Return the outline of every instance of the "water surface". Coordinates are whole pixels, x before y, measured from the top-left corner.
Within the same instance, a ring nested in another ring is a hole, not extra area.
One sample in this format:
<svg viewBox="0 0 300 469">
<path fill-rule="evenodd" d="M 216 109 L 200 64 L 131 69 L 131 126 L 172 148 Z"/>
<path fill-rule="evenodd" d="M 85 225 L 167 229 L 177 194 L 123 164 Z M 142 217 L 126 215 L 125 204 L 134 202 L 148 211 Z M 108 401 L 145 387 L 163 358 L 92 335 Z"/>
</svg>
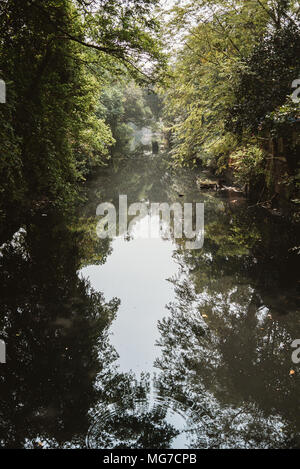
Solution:
<svg viewBox="0 0 300 469">
<path fill-rule="evenodd" d="M 11 240 L 6 240 L 1 249 L 1 336 L 7 343 L 7 363 L 1 365 L 0 441 L 3 447 L 182 448 L 272 448 L 299 447 L 300 414 L 299 409 L 299 365 L 292 363 L 291 341 L 300 337 L 298 255 L 299 233 L 294 225 L 259 208 L 251 208 L 244 199 L 233 193 L 200 191 L 196 183 L 197 171 L 171 171 L 161 155 L 153 156 L 141 154 L 97 173 L 87 185 L 87 199 L 74 219 L 70 220 L 54 212 L 35 214 Z M 110 240 L 99 240 L 96 235 L 96 207 L 101 202 L 113 202 L 117 208 L 119 194 L 128 195 L 128 202 L 203 202 L 205 206 L 205 239 L 203 249 L 187 250 L 183 239 L 139 239 L 136 232 Z"/>
</svg>

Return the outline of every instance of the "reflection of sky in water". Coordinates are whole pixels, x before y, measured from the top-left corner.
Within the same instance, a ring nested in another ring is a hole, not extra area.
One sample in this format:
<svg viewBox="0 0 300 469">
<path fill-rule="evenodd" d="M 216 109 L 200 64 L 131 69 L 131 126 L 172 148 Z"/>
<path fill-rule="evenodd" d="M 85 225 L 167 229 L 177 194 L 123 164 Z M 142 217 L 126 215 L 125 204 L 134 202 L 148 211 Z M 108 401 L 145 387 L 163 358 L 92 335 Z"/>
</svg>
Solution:
<svg viewBox="0 0 300 469">
<path fill-rule="evenodd" d="M 91 265 L 82 269 L 83 276 L 88 277 L 93 288 L 104 293 L 106 299 L 109 300 L 114 297 L 120 298 L 121 302 L 117 317 L 111 328 L 112 333 L 111 342 L 119 354 L 118 365 L 121 372 L 133 371 L 139 376 L 141 372 L 152 372 L 154 360 L 161 354 L 155 344 L 160 335 L 157 326 L 158 321 L 167 315 L 165 305 L 175 299 L 173 285 L 166 280 L 177 273 L 178 267 L 172 257 L 174 246 L 172 241 L 161 239 L 158 235 L 159 218 L 147 216 L 136 223 L 130 233 L 130 241 L 126 241 L 123 237 L 116 238 L 112 243 L 113 252 L 104 266 Z M 184 416 L 170 408 L 166 416 L 166 421 L 182 431 L 187 428 Z M 183 448 L 187 446 L 187 433 L 180 433 L 172 442 L 172 448 Z M 156 404 L 155 392 L 152 388 L 149 398 L 149 408 Z M 153 237 L 147 240 L 149 227 Z"/>
<path fill-rule="evenodd" d="M 111 341 L 120 356 L 118 363 L 121 371 L 147 372 L 152 370 L 154 360 L 160 352 L 154 344 L 159 336 L 157 325 L 158 320 L 162 319 L 167 313 L 165 305 L 174 299 L 173 286 L 166 280 L 177 272 L 178 267 L 172 257 L 174 247 L 172 242 L 160 238 L 152 239 L 141 239 L 140 236 L 145 237 L 145 232 L 148 228 L 148 216 L 136 223 L 131 235 L 134 239 L 127 241 L 120 237 L 116 238 L 112 243 L 113 251 L 105 265 L 101 266 L 92 265 L 82 269 L 83 276 L 90 279 L 92 287 L 99 291 L 103 291 L 107 300 L 116 297 L 120 298 L 121 303 L 116 320 L 112 326 L 112 334 Z M 158 221 L 152 217 L 150 223 Z"/>
</svg>

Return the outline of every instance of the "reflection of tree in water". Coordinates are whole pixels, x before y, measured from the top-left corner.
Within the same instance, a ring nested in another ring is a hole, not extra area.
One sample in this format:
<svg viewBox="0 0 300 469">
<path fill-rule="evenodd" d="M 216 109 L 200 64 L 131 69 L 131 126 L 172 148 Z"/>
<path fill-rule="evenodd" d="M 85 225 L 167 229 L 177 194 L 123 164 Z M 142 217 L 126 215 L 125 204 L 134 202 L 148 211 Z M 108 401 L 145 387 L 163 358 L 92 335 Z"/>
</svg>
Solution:
<svg viewBox="0 0 300 469">
<path fill-rule="evenodd" d="M 297 235 L 278 222 L 272 224 L 261 215 L 244 210 L 233 210 L 223 198 L 203 193 L 205 201 L 205 241 L 203 251 L 184 251 L 184 241 L 175 256 L 183 271 L 181 276 L 174 280 L 178 302 L 170 306 L 170 315 L 160 323 L 162 358 L 156 363 L 161 372 L 156 384 L 162 396 L 171 397 L 189 408 L 190 447 L 281 447 L 298 445 L 299 424 L 298 371 L 291 377 L 291 340 L 300 337 L 299 319 L 296 314 L 297 300 L 295 268 L 296 264 L 295 250 Z M 38 442 L 51 447 L 85 447 L 88 429 L 91 447 L 170 447 L 172 440 L 179 433 L 168 423 L 163 407 L 148 406 L 149 382 L 146 378 L 137 384 L 132 374 L 120 374 L 113 364 L 117 354 L 108 344 L 107 329 L 115 315 L 118 302 L 105 303 L 101 294 L 94 292 L 86 282 L 78 277 L 78 271 L 84 263 L 103 263 L 110 251 L 110 243 L 93 239 L 90 235 L 94 230 L 96 206 L 101 201 L 101 193 L 98 199 L 92 197 L 84 212 L 89 221 L 74 231 L 66 227 L 67 223 L 50 214 L 46 218 L 38 215 L 27 224 L 26 230 L 0 250 L 0 310 L 1 336 L 7 343 L 8 363 L 1 366 L 0 442 L 5 447 L 38 447 Z M 170 184 L 170 175 L 160 175 L 155 160 L 142 164 L 139 171 L 118 175 L 116 184 L 112 185 L 107 176 L 106 199 L 117 203 L 118 194 L 132 189 L 130 203 L 143 199 L 153 201 L 178 200 L 178 194 L 187 194 L 187 202 L 200 199 L 198 191 L 190 186 L 194 181 L 188 177 L 176 179 Z"/>
<path fill-rule="evenodd" d="M 119 194 L 128 194 L 128 204 L 146 200 L 161 202 L 162 201 L 167 201 L 166 195 L 166 170 L 167 164 L 165 160 L 157 157 L 150 159 L 138 151 L 134 159 L 128 158 L 121 162 L 112 175 L 112 168 L 103 169 L 101 176 L 94 179 L 89 182 L 89 202 L 83 209 L 86 216 L 94 217 L 96 213 L 97 204 L 104 202 L 112 202 L 117 210 L 119 203 Z"/>
<path fill-rule="evenodd" d="M 108 449 L 115 448 L 168 448 L 173 438 L 179 434 L 179 431 L 166 421 L 167 412 L 167 408 L 157 405 L 151 405 L 149 400 L 150 388 L 150 377 L 144 374 L 139 381 L 131 374 L 117 373 L 105 383 L 105 379 L 101 378 L 101 386 L 106 388 L 106 399 L 98 402 L 97 406 L 91 412 L 93 422 L 88 435 L 88 446 L 92 448 L 104 448 Z"/>
<path fill-rule="evenodd" d="M 118 174 L 116 186 L 109 188 L 110 200 L 117 204 L 117 194 L 130 192 L 131 198 L 128 203 L 140 200 L 180 202 L 205 201 L 205 240 L 203 250 L 184 251 L 184 241 L 176 241 L 181 248 L 174 256 L 186 274 L 174 281 L 178 302 L 170 306 L 170 314 L 160 325 L 163 358 L 156 363 L 162 372 L 158 384 L 162 395 L 170 396 L 192 409 L 191 428 L 199 428 L 191 433 L 191 446 L 266 447 L 297 446 L 299 427 L 299 400 L 297 395 L 298 375 L 288 375 L 292 366 L 290 345 L 293 339 L 300 336 L 300 325 L 296 312 L 298 299 L 296 289 L 297 256 L 293 250 L 299 237 L 294 228 L 279 220 L 271 219 L 264 211 L 248 209 L 246 205 L 232 198 L 227 200 L 225 194 L 200 193 L 195 184 L 195 178 L 183 171 L 179 175 L 163 172 L 155 159 L 150 163 L 140 164 L 139 171 L 131 171 L 130 165 Z"/>
<path fill-rule="evenodd" d="M 162 358 L 155 364 L 161 371 L 159 383 L 161 393 L 177 399 L 192 409 L 191 424 L 199 429 L 193 432 L 192 446 L 227 447 L 294 447 L 299 445 L 299 378 L 297 373 L 290 375 L 290 369 L 294 366 L 291 361 L 291 343 L 294 337 L 300 337 L 300 324 L 296 309 L 295 285 L 297 281 L 294 256 L 289 254 L 295 242 L 295 234 L 291 228 L 286 235 L 281 234 L 281 250 L 275 250 L 281 226 L 270 225 L 273 234 L 261 233 L 251 222 L 248 211 L 247 224 L 242 212 L 237 218 L 228 213 L 218 220 L 208 219 L 205 244 L 202 251 L 177 251 L 176 256 L 183 273 L 173 280 L 178 301 L 169 306 L 169 314 L 159 325 L 161 337 L 159 343 L 162 349 Z M 251 245 L 251 237 L 262 240 Z M 235 249 L 227 249 L 232 242 L 236 245 Z M 289 276 L 289 288 L 286 281 L 285 274 Z M 261 223 L 262 231 L 266 227 Z M 287 300 L 289 307 L 286 311 Z"/>
<path fill-rule="evenodd" d="M 29 441 L 38 439 L 56 441 L 55 445 L 61 446 L 65 441 L 81 442 L 89 426 L 88 410 L 97 399 L 97 391 L 93 384 L 101 366 L 99 362 L 97 349 L 106 341 L 107 328 L 114 317 L 118 304 L 116 299 L 105 305 L 102 295 L 92 290 L 86 281 L 79 279 L 77 273 L 80 256 L 76 235 L 68 230 L 63 222 L 49 215 L 32 221 L 27 227 L 27 234 L 21 230 L 11 243 L 7 243 L 1 250 L 0 264 L 1 336 L 7 343 L 7 364 L 1 367 L 0 441 L 4 447 L 22 447 L 27 440 L 27 446 L 36 446 Z"/>
<path fill-rule="evenodd" d="M 137 383 L 132 375 L 119 373 L 114 365 L 117 354 L 108 342 L 108 327 L 115 316 L 119 301 L 115 300 L 105 304 L 102 294 L 94 291 L 85 280 L 78 278 L 78 271 L 84 258 L 89 257 L 92 251 L 89 238 L 86 245 L 86 233 L 77 227 L 76 232 L 66 228 L 66 224 L 53 215 L 38 217 L 24 230 L 19 230 L 11 242 L 2 246 L 0 258 L 0 298 L 1 336 L 7 343 L 7 364 L 1 366 L 0 442 L 2 447 L 85 447 L 86 436 L 92 423 L 94 433 L 99 423 L 100 432 L 93 441 L 98 447 L 159 447 L 167 444 L 176 435 L 176 431 L 164 421 L 165 415 L 163 409 L 140 408 L 149 393 L 149 378 Z M 105 247 L 98 246 L 96 252 L 105 257 Z M 110 414 L 108 410 L 113 405 L 116 411 Z M 102 414 L 106 411 L 105 422 Z"/>
</svg>

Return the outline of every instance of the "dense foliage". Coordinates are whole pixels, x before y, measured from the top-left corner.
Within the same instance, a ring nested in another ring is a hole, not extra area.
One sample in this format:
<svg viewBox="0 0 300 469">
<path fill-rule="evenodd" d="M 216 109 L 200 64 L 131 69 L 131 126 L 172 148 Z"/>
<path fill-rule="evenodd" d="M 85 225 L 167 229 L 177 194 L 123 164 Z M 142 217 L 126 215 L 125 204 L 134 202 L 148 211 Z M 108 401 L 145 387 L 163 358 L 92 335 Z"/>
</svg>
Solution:
<svg viewBox="0 0 300 469">
<path fill-rule="evenodd" d="M 293 81 L 300 77 L 299 45 L 300 35 L 299 4 L 293 0 L 229 1 L 198 0 L 174 7 L 169 15 L 166 34 L 176 31 L 183 46 L 177 49 L 176 58 L 171 67 L 171 78 L 166 89 L 166 111 L 171 139 L 173 156 L 177 164 L 204 164 L 221 173 L 230 168 L 235 170 L 238 181 L 251 183 L 257 179 L 265 180 L 261 175 L 269 171 L 268 162 L 269 157 L 284 157 L 288 162 L 278 171 L 297 178 L 297 154 L 299 150 L 299 123 L 299 104 L 291 100 Z M 270 154 L 269 144 L 277 144 L 280 137 L 285 137 L 280 156 L 275 148 Z M 264 152 L 263 160 L 259 148 Z"/>
<path fill-rule="evenodd" d="M 7 87 L 7 103 L 0 106 L 0 133 L 1 147 L 0 170 L 0 216 L 3 223 L 10 208 L 15 211 L 27 209 L 34 210 L 46 205 L 70 205 L 77 193 L 77 183 L 84 177 L 91 167 L 104 161 L 109 155 L 109 147 L 114 141 L 108 119 L 99 112 L 99 100 L 103 89 L 111 79 L 129 73 L 136 79 L 150 83 L 156 76 L 163 62 L 158 39 L 158 26 L 152 15 L 157 0 L 119 2 L 111 0 L 94 1 L 48 0 L 44 1 L 34 0 L 21 1 L 5 0 L 0 5 L 0 75 Z M 151 66 L 146 65 L 151 60 Z"/>
</svg>

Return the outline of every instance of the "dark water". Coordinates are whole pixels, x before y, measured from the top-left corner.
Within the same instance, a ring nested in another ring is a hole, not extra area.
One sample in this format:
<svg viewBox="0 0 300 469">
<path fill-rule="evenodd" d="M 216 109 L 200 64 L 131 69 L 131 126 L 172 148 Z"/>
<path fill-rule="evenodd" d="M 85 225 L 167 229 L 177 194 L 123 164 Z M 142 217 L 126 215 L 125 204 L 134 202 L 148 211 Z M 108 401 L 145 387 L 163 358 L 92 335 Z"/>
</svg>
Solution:
<svg viewBox="0 0 300 469">
<path fill-rule="evenodd" d="M 88 184 L 88 199 L 73 219 L 51 212 L 36 212 L 9 242 L 2 244 L 0 258 L 1 337 L 7 344 L 7 364 L 1 364 L 0 442 L 2 447 L 51 448 L 87 447 L 97 448 L 280 448 L 300 446 L 300 414 L 299 409 L 300 365 L 293 364 L 291 342 L 300 337 L 299 278 L 299 232 L 284 219 L 270 215 L 262 209 L 248 207 L 244 199 L 232 193 L 200 192 L 195 182 L 196 172 L 171 171 L 159 156 L 152 158 L 144 155 L 102 171 Z M 117 208 L 119 194 L 126 194 L 129 202 L 205 202 L 205 239 L 203 249 L 187 250 L 184 240 L 139 239 L 137 230 L 113 240 L 100 240 L 96 234 L 96 207 L 101 202 L 112 202 Z"/>
</svg>

